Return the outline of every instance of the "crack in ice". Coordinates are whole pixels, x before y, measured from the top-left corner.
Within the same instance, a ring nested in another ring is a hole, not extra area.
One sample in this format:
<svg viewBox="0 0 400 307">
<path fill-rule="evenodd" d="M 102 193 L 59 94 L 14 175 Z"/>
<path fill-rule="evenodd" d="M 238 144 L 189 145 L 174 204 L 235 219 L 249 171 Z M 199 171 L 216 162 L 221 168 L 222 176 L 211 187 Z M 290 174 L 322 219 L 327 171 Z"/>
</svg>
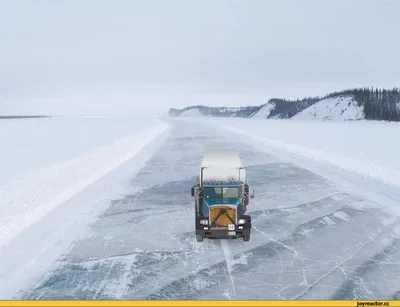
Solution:
<svg viewBox="0 0 400 307">
<path fill-rule="evenodd" d="M 278 244 L 291 251 L 294 253 L 294 256 L 291 263 L 291 265 L 292 267 L 294 263 L 297 258 L 298 258 L 299 254 L 296 250 L 280 241 L 276 239 L 275 239 L 268 235 L 263 232 L 264 231 L 259 230 L 254 226 L 251 227 L 255 228 L 253 229 L 260 233 L 271 241 Z"/>
</svg>

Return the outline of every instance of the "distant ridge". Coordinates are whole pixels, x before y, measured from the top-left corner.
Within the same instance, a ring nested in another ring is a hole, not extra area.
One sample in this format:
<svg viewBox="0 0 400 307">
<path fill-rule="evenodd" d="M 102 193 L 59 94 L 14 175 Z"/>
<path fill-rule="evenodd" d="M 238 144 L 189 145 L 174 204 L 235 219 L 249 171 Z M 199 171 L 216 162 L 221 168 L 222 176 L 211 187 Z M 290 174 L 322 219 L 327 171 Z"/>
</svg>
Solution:
<svg viewBox="0 0 400 307">
<path fill-rule="evenodd" d="M 233 117 L 263 119 L 287 119 L 318 120 L 375 120 L 400 121 L 400 90 L 397 88 L 389 89 L 367 88 L 355 88 L 331 93 L 322 97 L 306 97 L 301 99 L 291 100 L 280 98 L 272 98 L 268 102 L 258 106 L 228 107 L 211 107 L 200 105 L 192 106 L 181 109 L 171 108 L 167 115 L 171 117 L 191 117 L 195 116 L 220 117 Z"/>
</svg>

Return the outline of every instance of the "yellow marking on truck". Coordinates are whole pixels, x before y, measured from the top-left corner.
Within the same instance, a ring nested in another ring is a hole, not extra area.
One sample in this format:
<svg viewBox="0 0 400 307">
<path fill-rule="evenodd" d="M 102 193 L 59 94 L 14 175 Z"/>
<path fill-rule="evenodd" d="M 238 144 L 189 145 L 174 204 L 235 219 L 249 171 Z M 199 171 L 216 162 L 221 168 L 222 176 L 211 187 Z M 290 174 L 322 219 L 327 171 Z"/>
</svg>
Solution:
<svg viewBox="0 0 400 307">
<path fill-rule="evenodd" d="M 226 214 L 221 214 L 216 221 L 215 220 L 220 213 L 220 209 L 225 209 L 226 213 L 230 216 L 233 221 L 236 221 L 236 209 L 226 206 L 212 206 L 210 209 L 210 222 L 211 222 L 215 221 L 215 223 L 223 227 L 227 227 L 230 224 L 232 224 L 232 222 Z"/>
</svg>

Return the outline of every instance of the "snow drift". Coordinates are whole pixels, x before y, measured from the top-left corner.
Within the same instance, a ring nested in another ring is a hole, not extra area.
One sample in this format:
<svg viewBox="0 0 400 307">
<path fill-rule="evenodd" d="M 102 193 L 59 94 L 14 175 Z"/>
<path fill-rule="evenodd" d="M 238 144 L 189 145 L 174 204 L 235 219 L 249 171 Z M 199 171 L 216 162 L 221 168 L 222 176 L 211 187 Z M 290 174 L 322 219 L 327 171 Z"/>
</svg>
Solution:
<svg viewBox="0 0 400 307">
<path fill-rule="evenodd" d="M 159 134 L 167 129 L 168 125 L 164 122 L 157 120 L 140 120 L 130 119 L 130 129 L 123 133 L 130 134 L 119 138 L 114 136 L 114 140 L 101 146 L 96 145 L 96 136 L 107 139 L 108 124 L 117 124 L 120 120 L 102 120 L 102 126 L 90 132 L 93 137 L 92 150 L 85 154 L 89 147 L 80 148 L 76 146 L 78 142 L 59 137 L 57 130 L 62 134 L 68 134 L 71 139 L 78 138 L 80 130 L 71 126 L 69 131 L 62 131 L 64 119 L 50 119 L 50 121 L 35 120 L 35 125 L 31 122 L 25 126 L 26 121 L 17 121 L 10 123 L 9 129 L 21 125 L 18 130 L 19 134 L 12 130 L 8 138 L 15 138 L 27 143 L 34 143 L 36 139 L 29 139 L 34 133 L 25 129 L 32 129 L 36 132 L 41 131 L 44 125 L 52 129 L 53 136 L 51 140 L 47 140 L 47 147 L 38 146 L 36 151 L 25 151 L 25 155 L 30 155 L 31 160 L 29 169 L 15 173 L 11 180 L 7 180 L 4 172 L 0 189 L 0 248 L 6 244 L 24 230 L 58 206 L 109 172 L 135 156 L 141 149 Z M 65 160 L 61 163 L 62 158 L 55 157 L 44 166 L 44 161 L 40 159 L 35 167 L 35 157 L 41 158 L 41 153 L 45 154 L 47 149 L 63 154 L 64 150 L 68 151 L 70 146 L 74 146 L 74 155 L 78 154 L 77 150 L 81 150 L 82 154 L 75 157 L 66 159 L 67 155 L 63 156 Z M 3 148 L 8 154 L 2 156 L 0 163 L 4 170 L 8 164 L 18 166 L 24 157 L 16 158 L 18 147 Z M 7 135 L 3 134 L 6 144 L 16 140 L 7 139 Z M 84 118 L 79 128 L 84 129 L 86 123 Z M 37 141 L 42 145 L 41 140 L 38 134 Z"/>
</svg>

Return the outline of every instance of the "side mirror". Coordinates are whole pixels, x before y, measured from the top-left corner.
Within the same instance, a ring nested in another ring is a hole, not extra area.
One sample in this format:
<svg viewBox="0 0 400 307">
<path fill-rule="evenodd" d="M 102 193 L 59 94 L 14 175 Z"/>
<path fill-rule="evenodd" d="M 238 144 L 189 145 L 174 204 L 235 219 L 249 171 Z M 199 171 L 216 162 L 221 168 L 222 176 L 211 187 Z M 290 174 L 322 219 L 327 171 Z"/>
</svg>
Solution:
<svg viewBox="0 0 400 307">
<path fill-rule="evenodd" d="M 191 197 L 194 197 L 195 195 L 195 187 L 192 187 L 191 190 Z"/>
<path fill-rule="evenodd" d="M 254 188 L 250 188 L 250 198 L 253 199 L 254 199 L 255 195 L 254 197 Z"/>
</svg>

